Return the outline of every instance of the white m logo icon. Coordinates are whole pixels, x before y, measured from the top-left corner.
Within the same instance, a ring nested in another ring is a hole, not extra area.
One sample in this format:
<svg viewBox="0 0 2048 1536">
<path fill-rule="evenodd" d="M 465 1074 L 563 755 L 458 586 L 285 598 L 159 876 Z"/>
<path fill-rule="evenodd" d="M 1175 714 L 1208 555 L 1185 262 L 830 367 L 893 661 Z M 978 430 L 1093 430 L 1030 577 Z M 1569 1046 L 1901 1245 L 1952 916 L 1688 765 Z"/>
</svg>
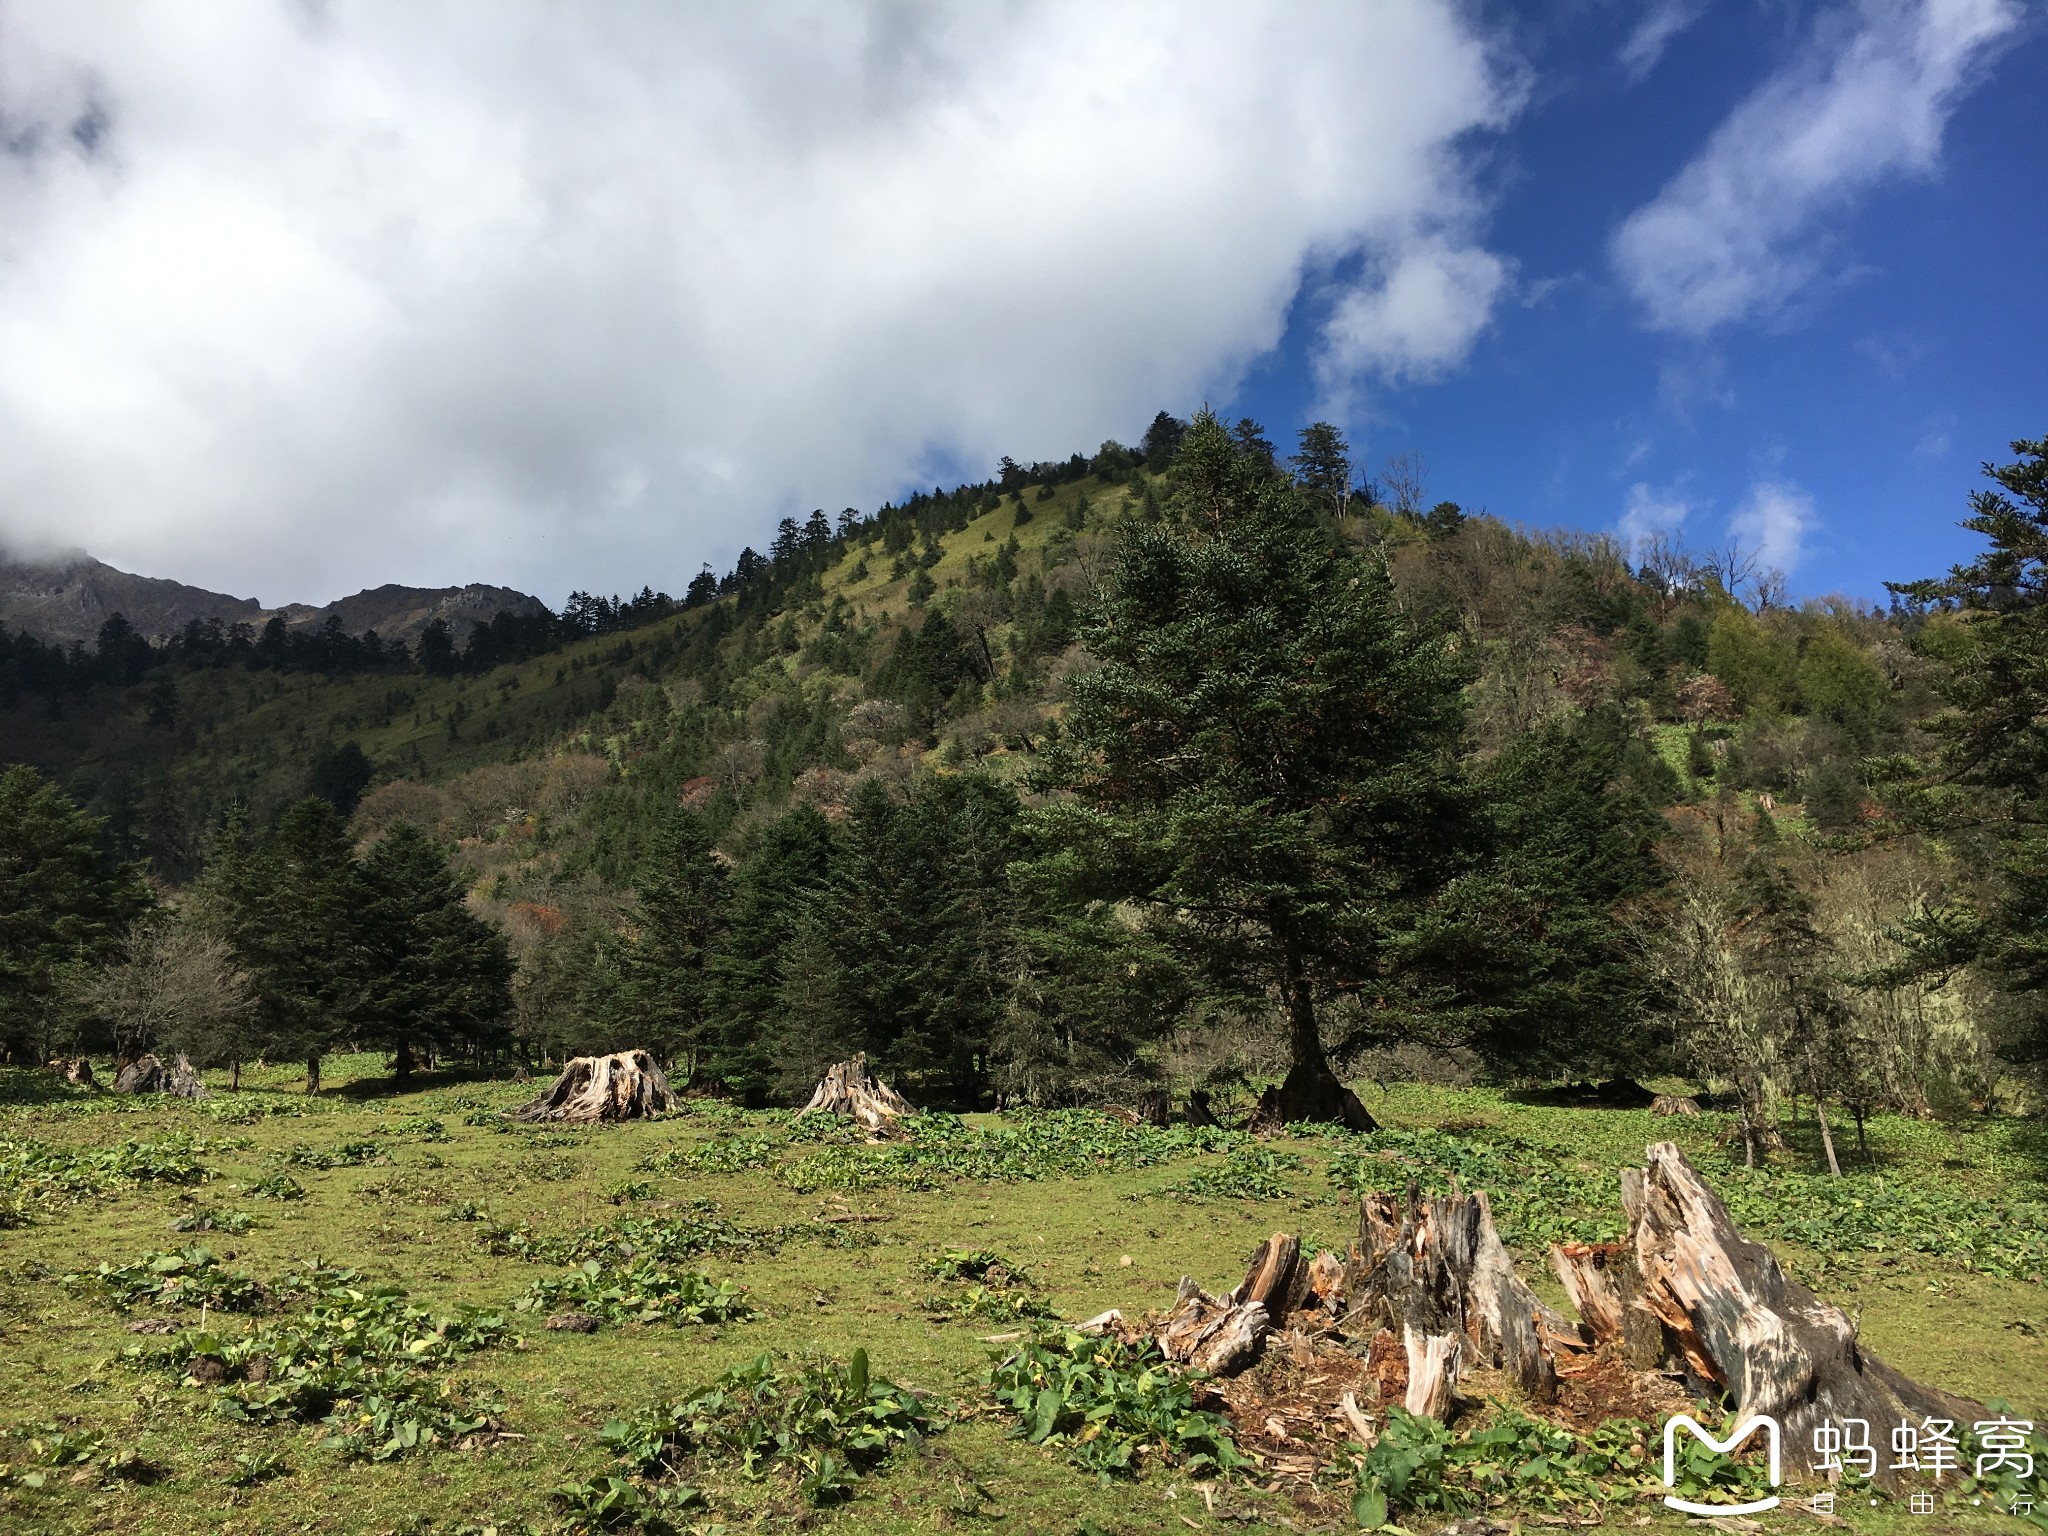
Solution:
<svg viewBox="0 0 2048 1536">
<path fill-rule="evenodd" d="M 1714 1452 L 1728 1453 L 1760 1427 L 1765 1431 L 1768 1451 L 1769 1483 L 1775 1490 L 1781 1483 L 1780 1426 L 1774 1418 L 1764 1415 L 1753 1416 L 1736 1426 L 1726 1439 L 1717 1439 L 1688 1415 L 1674 1415 L 1665 1423 L 1663 1437 L 1663 1482 L 1668 1489 L 1676 1486 L 1676 1432 L 1681 1425 Z M 1743 1515 L 1772 1509 L 1782 1502 L 1776 1494 L 1754 1502 L 1736 1505 L 1695 1503 L 1667 1494 L 1663 1501 L 1668 1507 L 1688 1513 L 1706 1516 Z"/>
</svg>

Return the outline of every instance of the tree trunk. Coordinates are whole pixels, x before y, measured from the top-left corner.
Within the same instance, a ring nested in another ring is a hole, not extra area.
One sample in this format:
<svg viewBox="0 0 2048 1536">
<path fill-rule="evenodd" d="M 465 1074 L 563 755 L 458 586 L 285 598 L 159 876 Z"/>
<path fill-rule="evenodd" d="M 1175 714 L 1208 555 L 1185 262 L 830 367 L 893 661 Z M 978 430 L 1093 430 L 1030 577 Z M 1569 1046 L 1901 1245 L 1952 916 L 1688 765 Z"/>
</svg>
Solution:
<svg viewBox="0 0 2048 1536">
<path fill-rule="evenodd" d="M 394 1057 L 394 1078 L 398 1083 L 403 1084 L 409 1081 L 414 1071 L 414 1056 L 409 1039 L 401 1038 L 396 1043 Z"/>
<path fill-rule="evenodd" d="M 1831 1175 L 1836 1178 L 1841 1178 L 1841 1171 L 1825 1110 L 1824 1103 L 1818 1092 L 1814 1100 L 1815 1114 L 1823 1145 L 1828 1168 Z"/>
<path fill-rule="evenodd" d="M 1868 1166 L 1871 1160 L 1867 1141 L 1866 1126 L 1866 1114 L 1859 1104 L 1852 1111 L 1856 1127 L 1859 1155 L 1864 1164 Z"/>
<path fill-rule="evenodd" d="M 1760 1413 L 1778 1418 L 1787 1446 L 1810 1446 L 1815 1426 L 1857 1417 L 1878 1426 L 1933 1417 L 1961 1423 L 1982 1415 L 1979 1406 L 1912 1381 L 1862 1349 L 1851 1317 L 1785 1276 L 1769 1247 L 1740 1238 L 1726 1209 L 1672 1142 L 1649 1146 L 1646 1168 L 1623 1170 L 1622 1200 L 1630 1219 L 1630 1245 L 1643 1280 L 1644 1303 L 1663 1324 L 1672 1353 L 1699 1377 L 1728 1391 L 1738 1420 Z M 1875 1475 L 1892 1480 L 1882 1455 Z"/>
<path fill-rule="evenodd" d="M 870 1071 L 864 1053 L 856 1053 L 851 1060 L 830 1066 L 799 1116 L 819 1111 L 851 1119 L 877 1139 L 904 1135 L 900 1122 L 906 1116 L 915 1112 L 913 1106 Z"/>
<path fill-rule="evenodd" d="M 317 1053 L 307 1057 L 307 1077 L 305 1091 L 307 1096 L 317 1095 L 320 1090 L 321 1074 L 321 1058 Z"/>
<path fill-rule="evenodd" d="M 645 1050 L 635 1050 L 599 1057 L 576 1057 L 567 1062 L 557 1080 L 531 1102 L 507 1112 L 516 1119 L 584 1123 L 611 1122 L 643 1117 L 677 1108 L 679 1102 L 665 1075 Z"/>
<path fill-rule="evenodd" d="M 231 1091 L 240 1092 L 240 1076 L 242 1065 L 241 1060 L 237 1059 L 230 1064 L 230 1085 Z"/>
<path fill-rule="evenodd" d="M 1405 1200 L 1372 1192 L 1362 1197 L 1360 1232 L 1347 1285 L 1349 1331 L 1386 1331 L 1427 1341 L 1435 1336 L 1460 1335 L 1469 1343 L 1472 1360 L 1503 1369 L 1529 1397 L 1544 1403 L 1556 1397 L 1556 1371 L 1545 1336 L 1576 1337 L 1576 1329 L 1515 1277 L 1511 1260 L 1494 1227 L 1485 1193 L 1423 1197 L 1412 1182 Z M 1431 1359 L 1447 1373 L 1446 1391 L 1454 1386 L 1463 1353 Z"/>
<path fill-rule="evenodd" d="M 1321 1041 L 1312 988 L 1299 955 L 1289 951 L 1285 961 L 1284 989 L 1289 1013 L 1289 1071 L 1277 1090 L 1267 1090 L 1254 1117 L 1255 1127 L 1274 1119 L 1282 1123 L 1339 1123 L 1355 1131 L 1368 1132 L 1378 1129 L 1376 1121 L 1331 1069 Z"/>
</svg>

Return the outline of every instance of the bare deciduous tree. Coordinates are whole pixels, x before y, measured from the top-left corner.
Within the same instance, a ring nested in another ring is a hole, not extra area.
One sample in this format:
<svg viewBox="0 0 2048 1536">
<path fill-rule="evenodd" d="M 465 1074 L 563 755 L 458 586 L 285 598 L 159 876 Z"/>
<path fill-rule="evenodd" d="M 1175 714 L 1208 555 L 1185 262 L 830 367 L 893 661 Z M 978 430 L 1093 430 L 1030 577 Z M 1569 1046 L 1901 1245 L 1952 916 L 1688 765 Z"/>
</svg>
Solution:
<svg viewBox="0 0 2048 1536">
<path fill-rule="evenodd" d="M 1425 509 L 1427 498 L 1427 466 L 1425 456 L 1418 450 L 1408 450 L 1388 458 L 1381 479 L 1381 483 L 1396 513 L 1408 517 L 1420 517 Z"/>
<path fill-rule="evenodd" d="M 78 1000 L 84 1009 L 110 1023 L 118 1062 L 124 1065 L 145 1051 L 159 1046 L 182 1052 L 204 1065 L 238 1065 L 251 1049 L 258 999 L 228 943 L 188 916 L 170 916 L 143 923 L 128 938 L 121 956 L 82 985 Z"/>
</svg>

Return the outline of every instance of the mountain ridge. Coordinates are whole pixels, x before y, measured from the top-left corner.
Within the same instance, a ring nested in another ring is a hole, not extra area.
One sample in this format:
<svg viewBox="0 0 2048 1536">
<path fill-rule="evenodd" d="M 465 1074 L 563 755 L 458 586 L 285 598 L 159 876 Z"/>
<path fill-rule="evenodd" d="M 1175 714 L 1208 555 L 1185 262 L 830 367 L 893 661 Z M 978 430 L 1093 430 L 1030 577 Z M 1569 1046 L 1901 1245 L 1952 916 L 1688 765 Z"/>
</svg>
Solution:
<svg viewBox="0 0 2048 1536">
<path fill-rule="evenodd" d="M 27 632 L 46 642 L 92 644 L 105 620 L 120 613 L 138 633 L 154 641 L 168 639 L 192 622 L 245 623 L 260 628 L 276 616 L 291 629 L 315 629 L 336 618 L 352 636 L 374 629 L 384 640 L 414 641 L 436 617 L 446 621 L 458 646 L 472 629 L 502 611 L 524 614 L 544 612 L 545 604 L 527 593 L 483 583 L 424 589 L 389 582 L 321 605 L 289 603 L 266 609 L 259 600 L 215 592 L 170 579 L 128 573 L 81 552 L 45 561 L 0 558 L 0 627 Z"/>
</svg>

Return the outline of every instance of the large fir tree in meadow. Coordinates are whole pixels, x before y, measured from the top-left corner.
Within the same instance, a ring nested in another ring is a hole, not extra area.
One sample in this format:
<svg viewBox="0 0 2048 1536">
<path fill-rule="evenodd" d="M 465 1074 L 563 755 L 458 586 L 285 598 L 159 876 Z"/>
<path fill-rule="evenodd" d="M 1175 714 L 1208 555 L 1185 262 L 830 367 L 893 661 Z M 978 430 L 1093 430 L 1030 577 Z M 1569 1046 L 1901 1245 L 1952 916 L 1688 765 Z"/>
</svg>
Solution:
<svg viewBox="0 0 2048 1536">
<path fill-rule="evenodd" d="M 709 1025 L 700 1073 L 746 1098 L 759 1101 L 773 1086 L 772 1046 L 781 1005 L 783 956 L 805 910 L 830 879 L 834 848 L 831 827 L 814 807 L 797 806 L 762 828 L 753 847 L 734 872 L 730 925 L 708 966 Z"/>
<path fill-rule="evenodd" d="M 986 1081 L 988 1044 L 1010 977 L 1012 916 L 1006 869 L 1018 852 L 1016 795 L 1008 787 L 981 774 L 921 777 L 901 804 L 876 780 L 868 780 L 855 797 L 830 889 L 819 902 L 839 957 L 841 998 L 853 1037 L 891 1069 L 912 1075 L 954 1102 L 971 1101 Z"/>
<path fill-rule="evenodd" d="M 1461 669 L 1444 637 L 1420 631 L 1403 616 L 1381 562 L 1339 546 L 1295 487 L 1205 411 L 1179 444 L 1167 521 L 1127 529 L 1085 638 L 1101 667 L 1072 680 L 1066 737 L 1048 779 L 1072 792 L 1042 815 L 1070 852 L 1080 887 L 1132 902 L 1213 981 L 1277 995 L 1287 1021 L 1289 1068 L 1277 1104 L 1288 1120 L 1366 1119 L 1329 1066 L 1321 1015 L 1337 991 L 1394 987 L 1404 941 L 1457 866 L 1470 815 L 1457 764 L 1462 737 Z"/>
<path fill-rule="evenodd" d="M 100 820 L 85 816 L 59 789 L 26 765 L 0 772 L 0 1050 L 13 1062 L 40 1057 L 51 1048 L 56 1028 L 52 1010 L 66 976 L 110 955 L 133 919 L 151 905 L 151 895 L 135 869 L 107 857 Z"/>
<path fill-rule="evenodd" d="M 237 820 L 224 831 L 202 882 L 205 900 L 215 912 L 258 992 L 266 1054 L 276 1059 L 303 1059 L 307 1065 L 307 1092 L 319 1090 L 321 1057 L 366 1022 L 369 975 L 361 918 L 368 896 L 345 824 L 328 800 L 310 797 L 289 808 L 266 837 L 252 838 Z"/>
<path fill-rule="evenodd" d="M 694 1076 L 704 1053 L 717 1045 L 708 1030 L 711 958 L 729 926 L 731 897 L 728 878 L 700 817 L 677 805 L 661 819 L 640 862 L 630 945 L 621 956 L 621 1001 L 633 1024 L 635 1040 L 683 1067 L 685 1074 Z"/>
<path fill-rule="evenodd" d="M 398 1078 L 409 1077 L 419 1053 L 441 1053 L 488 1043 L 496 1037 L 511 1006 L 512 961 L 504 934 L 468 910 L 463 883 L 450 867 L 446 852 L 425 830 L 401 821 L 388 829 L 362 860 L 360 879 L 366 898 L 359 914 L 364 975 L 359 1038 L 392 1050 Z"/>
</svg>

